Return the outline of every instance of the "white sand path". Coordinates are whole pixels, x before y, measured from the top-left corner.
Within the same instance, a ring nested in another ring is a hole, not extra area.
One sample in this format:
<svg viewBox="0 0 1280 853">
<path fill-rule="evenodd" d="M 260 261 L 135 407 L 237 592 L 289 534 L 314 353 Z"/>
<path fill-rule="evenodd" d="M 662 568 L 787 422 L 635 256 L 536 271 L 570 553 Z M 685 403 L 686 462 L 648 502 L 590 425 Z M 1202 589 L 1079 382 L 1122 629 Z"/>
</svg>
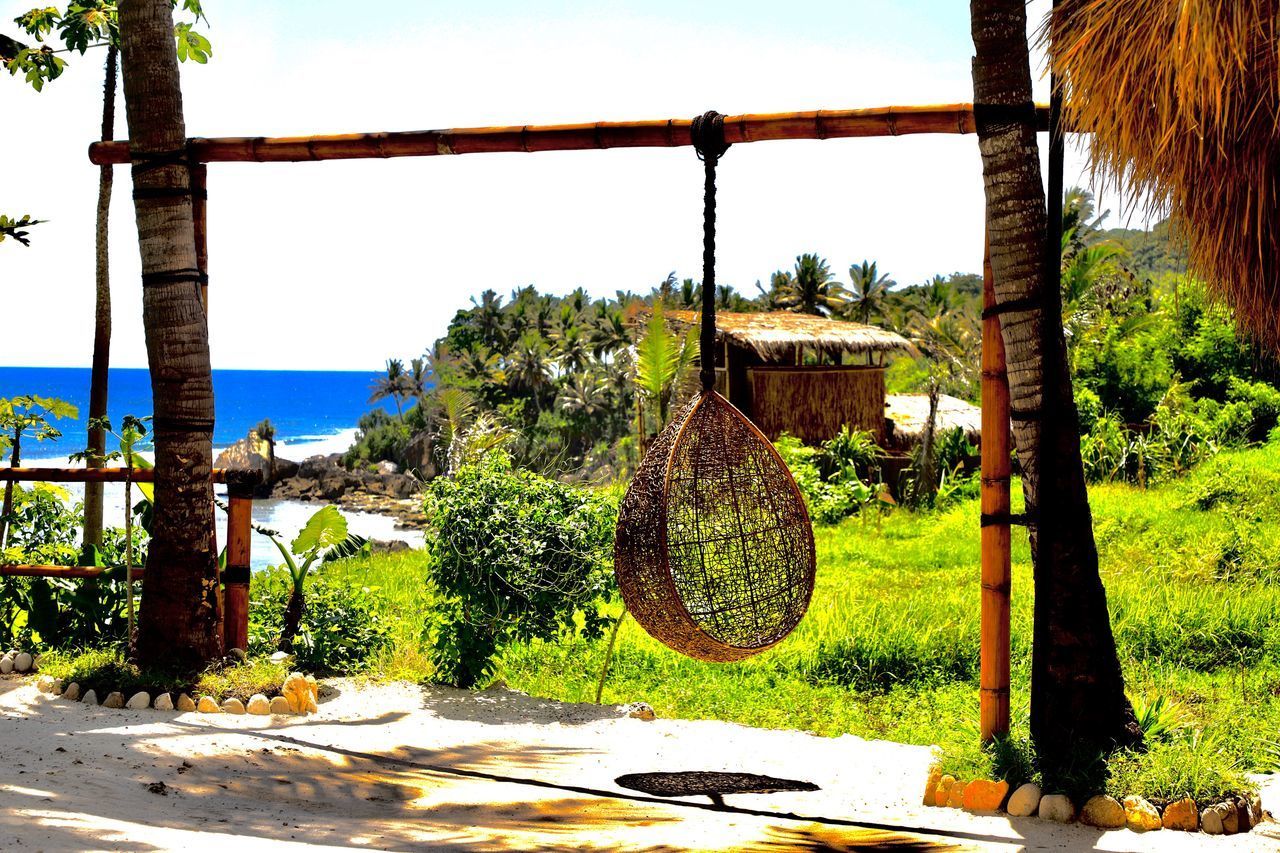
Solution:
<svg viewBox="0 0 1280 853">
<path fill-rule="evenodd" d="M 618 708 L 556 703 L 501 690 L 478 693 L 405 685 L 361 686 L 343 680 L 312 718 L 270 718 L 101 709 L 43 696 L 30 682 L 0 678 L 0 849 L 47 850 L 255 849 L 660 850 L 1042 850 L 1278 850 L 1280 841 L 1258 834 L 1221 839 L 1164 831 L 1143 836 L 923 807 L 918 803 L 930 750 L 855 737 L 821 738 L 800 732 L 763 730 L 713 721 L 621 719 Z M 624 773 L 685 770 L 751 772 L 816 783 L 821 791 L 730 795 L 719 810 L 705 796 L 662 801 L 619 787 L 614 779 Z"/>
</svg>

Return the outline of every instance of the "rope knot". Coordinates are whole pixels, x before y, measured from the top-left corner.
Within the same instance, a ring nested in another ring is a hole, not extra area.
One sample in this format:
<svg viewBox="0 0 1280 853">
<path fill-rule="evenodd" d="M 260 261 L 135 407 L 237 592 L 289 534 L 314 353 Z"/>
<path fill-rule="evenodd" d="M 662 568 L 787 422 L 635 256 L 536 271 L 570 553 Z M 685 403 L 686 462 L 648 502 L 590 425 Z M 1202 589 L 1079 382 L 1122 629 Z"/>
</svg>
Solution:
<svg viewBox="0 0 1280 853">
<path fill-rule="evenodd" d="M 713 109 L 691 120 L 691 140 L 700 160 L 715 162 L 724 154 L 730 146 L 725 140 L 724 131 L 724 116 Z"/>
</svg>

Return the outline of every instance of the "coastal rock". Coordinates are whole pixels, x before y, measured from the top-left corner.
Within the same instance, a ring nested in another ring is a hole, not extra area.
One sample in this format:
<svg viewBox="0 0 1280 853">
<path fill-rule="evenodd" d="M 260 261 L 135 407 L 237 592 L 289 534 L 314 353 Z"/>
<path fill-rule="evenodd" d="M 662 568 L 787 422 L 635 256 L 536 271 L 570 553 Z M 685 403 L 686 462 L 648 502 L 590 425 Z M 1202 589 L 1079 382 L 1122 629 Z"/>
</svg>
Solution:
<svg viewBox="0 0 1280 853">
<path fill-rule="evenodd" d="M 26 652 L 19 652 L 13 659 L 13 670 L 20 673 L 25 673 L 29 671 L 33 668 L 34 662 L 32 655 Z"/>
<path fill-rule="evenodd" d="M 150 695 L 144 691 L 139 691 L 132 696 L 127 702 L 125 707 L 136 710 L 146 709 L 150 707 L 151 701 Z"/>
<path fill-rule="evenodd" d="M 242 701 L 235 697 L 231 697 L 223 701 L 220 707 L 222 712 L 235 715 L 243 715 L 245 712 L 245 707 Z"/>
<path fill-rule="evenodd" d="M 258 715 L 268 715 L 270 712 L 270 703 L 266 696 L 262 694 L 254 694 L 249 700 L 246 706 L 246 710 L 249 714 Z"/>
<path fill-rule="evenodd" d="M 174 709 L 174 704 L 171 695 L 167 692 L 162 692 L 156 696 L 152 707 L 156 710 L 165 711 L 169 711 Z"/>
<path fill-rule="evenodd" d="M 1126 809 L 1120 802 L 1113 797 L 1106 795 L 1097 795 L 1090 798 L 1082 807 L 1079 818 L 1080 822 L 1086 825 L 1107 829 L 1123 828 L 1126 824 Z"/>
<path fill-rule="evenodd" d="M 377 463 L 374 467 L 375 473 L 382 475 L 397 474 L 401 473 L 400 468 L 395 462 L 384 460 Z"/>
<path fill-rule="evenodd" d="M 1163 825 L 1159 814 L 1154 805 L 1144 798 L 1137 796 L 1127 796 L 1124 801 L 1125 822 L 1129 829 L 1138 832 L 1144 832 L 1162 829 Z"/>
<path fill-rule="evenodd" d="M 1224 833 L 1222 818 L 1220 813 L 1212 808 L 1207 808 L 1202 811 L 1200 815 L 1200 821 L 1201 829 L 1205 834 L 1214 835 L 1219 835 Z"/>
<path fill-rule="evenodd" d="M 437 476 L 439 472 L 435 463 L 434 449 L 429 430 L 414 434 L 407 446 L 404 455 L 405 460 L 408 464 L 411 471 L 415 471 L 423 480 L 429 480 Z"/>
<path fill-rule="evenodd" d="M 113 709 L 123 709 L 125 702 L 123 694 L 118 691 L 112 691 L 102 703 L 102 707 Z"/>
<path fill-rule="evenodd" d="M 997 781 L 979 779 L 969 782 L 965 789 L 962 803 L 965 810 L 971 812 L 994 812 L 999 810 L 1009 790 L 1009 783 L 1003 780 Z"/>
<path fill-rule="evenodd" d="M 237 441 L 219 454 L 214 463 L 215 468 L 256 471 L 261 473 L 263 479 L 259 496 L 266 496 L 275 482 L 297 475 L 299 464 L 277 456 L 273 460 L 269 443 L 261 438 L 255 430 L 251 430 L 246 437 Z"/>
<path fill-rule="evenodd" d="M 1199 830 L 1199 813 L 1195 801 L 1190 798 L 1183 798 L 1167 805 L 1162 816 L 1162 822 L 1165 829 L 1192 832 Z"/>
<path fill-rule="evenodd" d="M 1028 782 L 1018 787 L 1010 797 L 1007 807 L 1007 812 L 1010 816 L 1023 817 L 1034 815 L 1039 805 L 1042 794 L 1040 787 L 1034 783 Z"/>
<path fill-rule="evenodd" d="M 218 704 L 212 697 L 206 696 L 201 696 L 197 703 L 196 710 L 201 713 L 220 713 L 220 708 Z"/>
<path fill-rule="evenodd" d="M 963 805 L 964 792 L 970 783 L 962 781 L 957 781 L 951 788 L 948 794 L 946 805 L 949 808 L 953 808 L 960 809 Z"/>
<path fill-rule="evenodd" d="M 940 770 L 935 767 L 930 770 L 926 783 L 923 799 L 923 805 L 928 806 L 935 806 L 935 792 L 941 780 L 942 775 Z"/>
<path fill-rule="evenodd" d="M 376 470 L 348 470 L 341 465 L 341 454 L 309 457 L 300 464 L 296 475 L 278 482 L 271 491 L 271 498 L 336 503 L 343 508 L 391 516 L 402 526 L 419 529 L 426 526 L 420 503 L 416 497 L 420 488 L 420 481 L 412 476 L 400 473 L 381 473 Z"/>
<path fill-rule="evenodd" d="M 1038 815 L 1040 819 L 1061 823 L 1069 823 L 1074 819 L 1075 815 L 1074 805 L 1066 795 L 1058 794 L 1050 794 L 1042 797 L 1038 807 Z"/>
<path fill-rule="evenodd" d="M 957 781 L 954 776 L 945 773 L 941 778 L 934 793 L 934 805 L 941 807 L 947 804 L 951 790 Z"/>
<path fill-rule="evenodd" d="M 288 715 L 292 713 L 288 700 L 283 696 L 276 696 L 271 699 L 269 707 L 270 713 L 274 715 Z"/>
<path fill-rule="evenodd" d="M 76 682 L 71 682 L 65 689 L 62 694 L 63 698 L 73 701 L 78 701 L 80 698 L 80 685 Z"/>
<path fill-rule="evenodd" d="M 86 692 L 85 692 L 81 701 L 86 704 L 96 706 L 98 703 L 96 692 L 92 689 L 90 689 Z"/>
</svg>

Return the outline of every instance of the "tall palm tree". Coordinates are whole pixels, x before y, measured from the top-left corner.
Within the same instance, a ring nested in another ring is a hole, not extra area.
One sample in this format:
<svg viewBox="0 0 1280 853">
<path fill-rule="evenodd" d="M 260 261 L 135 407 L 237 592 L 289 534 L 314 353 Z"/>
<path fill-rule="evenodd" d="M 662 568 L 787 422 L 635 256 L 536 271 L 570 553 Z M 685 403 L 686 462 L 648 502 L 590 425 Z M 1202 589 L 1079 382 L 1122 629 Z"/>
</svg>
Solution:
<svg viewBox="0 0 1280 853">
<path fill-rule="evenodd" d="M 847 292 L 834 278 L 826 261 L 815 254 L 804 254 L 797 257 L 793 274 L 786 284 L 786 290 L 780 304 L 791 311 L 822 316 L 829 316 L 840 312 L 848 302 Z"/>
<path fill-rule="evenodd" d="M 398 419 L 403 420 L 402 398 L 406 395 L 406 377 L 403 360 L 399 359 L 387 359 L 385 373 L 375 380 L 368 402 L 374 404 L 386 399 L 392 399 L 397 409 Z"/>
<path fill-rule="evenodd" d="M 851 284 L 846 314 L 851 318 L 865 324 L 870 324 L 873 318 L 883 318 L 892 298 L 891 289 L 896 283 L 886 274 L 879 274 L 876 262 L 863 261 L 860 265 L 851 265 L 849 272 Z"/>
<path fill-rule="evenodd" d="M 1036 523 L 1030 527 L 1035 584 L 1031 702 L 1031 731 L 1043 766 L 1060 770 L 1073 756 L 1140 742 L 1141 736 L 1127 700 L 1099 572 L 1062 328 L 1060 296 L 1044 283 L 1050 263 L 1057 265 L 1056 253 L 1046 252 L 1047 217 L 1035 126 L 1029 115 L 1022 120 L 993 120 L 980 123 L 978 130 L 987 206 L 987 226 L 997 303 L 1027 306 L 1001 315 L 1001 331 L 1007 354 L 1013 424 L 1027 504 Z M 1033 101 L 1024 0 L 971 0 L 972 35 L 977 53 L 973 65 L 974 101 L 1014 113 Z"/>
<path fill-rule="evenodd" d="M 431 380 L 432 372 L 428 359 L 419 357 L 411 359 L 409 371 L 404 374 L 403 387 L 405 396 L 416 404 L 421 404 L 428 392 L 428 385 Z"/>
<path fill-rule="evenodd" d="M 135 192 L 158 191 L 134 200 L 143 282 L 143 310 L 154 407 L 155 482 L 153 527 L 138 626 L 137 659 L 142 666 L 196 669 L 222 655 L 222 621 L 211 479 L 214 406 L 206 319 L 197 280 L 187 272 L 197 267 L 191 197 L 163 192 L 191 186 L 187 162 L 160 160 L 166 153 L 185 150 L 186 133 L 170 0 L 129 0 L 119 10 L 123 80 L 131 151 L 135 161 L 156 158 L 151 168 L 134 170 Z"/>
<path fill-rule="evenodd" d="M 551 378 L 553 370 L 551 361 L 543 338 L 534 333 L 527 333 L 518 342 L 509 362 L 507 370 L 507 378 L 511 388 L 527 393 L 533 399 L 536 411 L 542 410 L 541 399 L 552 383 Z"/>
</svg>

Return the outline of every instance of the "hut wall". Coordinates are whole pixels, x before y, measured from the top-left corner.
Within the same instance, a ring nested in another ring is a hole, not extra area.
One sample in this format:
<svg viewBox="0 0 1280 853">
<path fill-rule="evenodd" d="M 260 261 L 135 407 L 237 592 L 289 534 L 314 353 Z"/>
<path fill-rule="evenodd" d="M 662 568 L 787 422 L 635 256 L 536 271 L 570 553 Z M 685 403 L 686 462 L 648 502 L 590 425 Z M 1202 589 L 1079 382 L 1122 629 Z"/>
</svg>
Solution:
<svg viewBox="0 0 1280 853">
<path fill-rule="evenodd" d="M 831 438 L 845 425 L 870 432 L 879 443 L 884 439 L 885 415 L 885 380 L 882 366 L 858 366 L 750 367 L 747 371 L 751 389 L 750 418 L 772 440 L 784 431 L 808 443 L 815 443 Z"/>
</svg>

